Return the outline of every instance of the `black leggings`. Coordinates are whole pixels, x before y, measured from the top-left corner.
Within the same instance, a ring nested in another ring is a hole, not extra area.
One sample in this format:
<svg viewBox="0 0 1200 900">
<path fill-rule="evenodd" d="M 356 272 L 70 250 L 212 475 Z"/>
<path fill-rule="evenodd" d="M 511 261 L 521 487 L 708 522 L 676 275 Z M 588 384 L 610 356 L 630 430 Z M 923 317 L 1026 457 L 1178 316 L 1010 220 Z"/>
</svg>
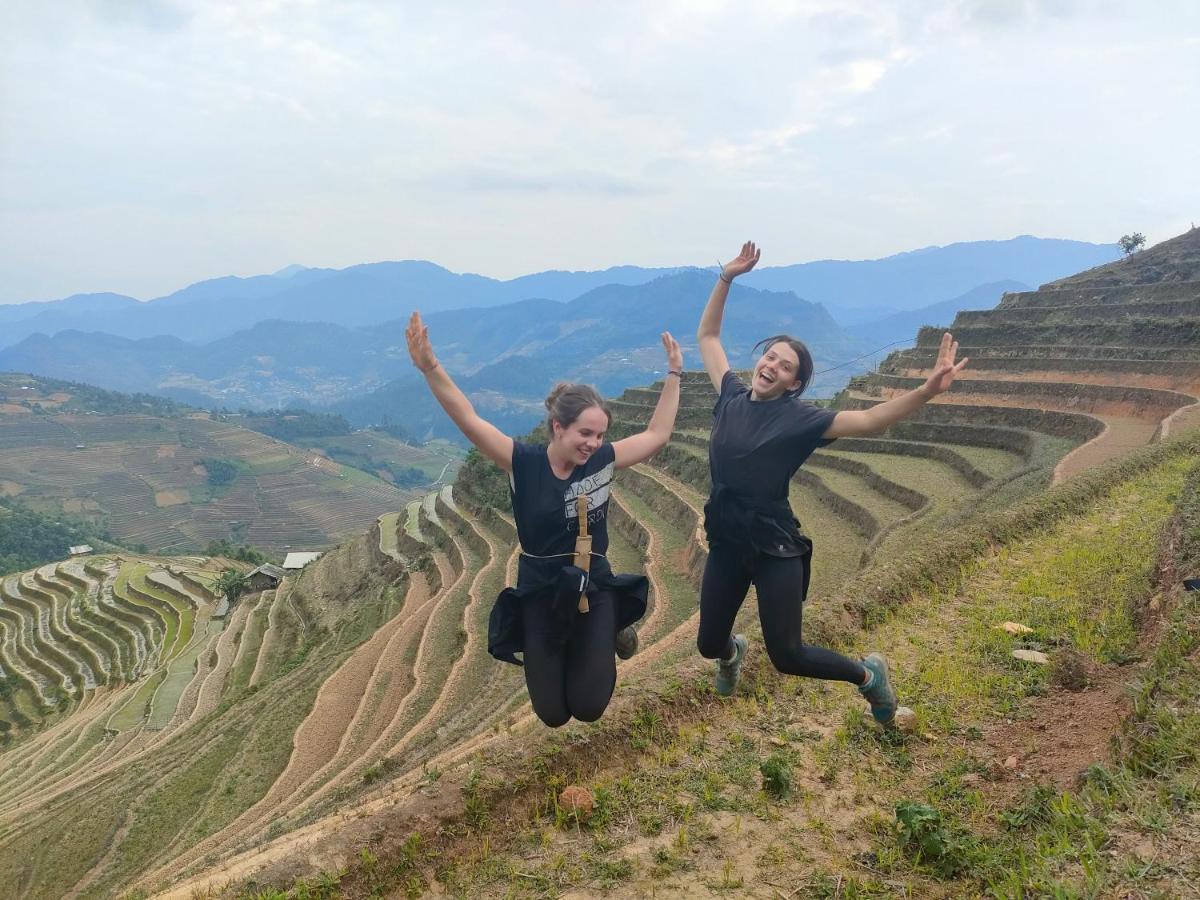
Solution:
<svg viewBox="0 0 1200 900">
<path fill-rule="evenodd" d="M 748 558 L 726 545 L 711 545 L 703 577 L 700 599 L 700 622 L 697 643 L 699 652 L 708 659 L 728 658 L 732 655 L 731 635 L 734 622 L 752 581 L 757 590 L 760 619 L 767 652 L 776 669 L 787 674 L 830 680 L 839 680 L 861 685 L 867 675 L 860 662 L 830 650 L 802 642 L 802 616 L 807 559 L 803 557 L 777 558 L 760 553 Z"/>
<path fill-rule="evenodd" d="M 590 611 L 584 615 L 575 611 L 566 641 L 554 637 L 554 626 L 548 603 L 529 602 L 523 609 L 524 647 L 524 672 L 533 709 L 540 719 L 550 727 L 560 727 L 573 718 L 589 722 L 597 721 L 606 709 L 615 688 L 616 676 L 615 645 L 617 629 L 617 596 L 609 591 L 589 591 Z"/>
</svg>

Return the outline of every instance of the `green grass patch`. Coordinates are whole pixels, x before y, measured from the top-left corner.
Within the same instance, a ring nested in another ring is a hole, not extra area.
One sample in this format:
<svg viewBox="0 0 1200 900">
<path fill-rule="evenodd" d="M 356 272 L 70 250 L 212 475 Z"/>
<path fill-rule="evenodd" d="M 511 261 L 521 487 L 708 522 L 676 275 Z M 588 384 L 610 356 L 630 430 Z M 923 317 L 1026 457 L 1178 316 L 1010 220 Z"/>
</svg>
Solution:
<svg viewBox="0 0 1200 900">
<path fill-rule="evenodd" d="M 793 510 L 801 523 L 801 529 L 813 541 L 812 572 L 810 584 L 810 596 L 828 596 L 860 569 L 862 554 L 867 545 L 867 540 L 855 526 L 832 511 L 811 489 L 792 482 L 790 486 L 789 499 Z"/>
<path fill-rule="evenodd" d="M 108 722 L 108 728 L 120 731 L 142 726 L 148 717 L 155 692 L 168 674 L 166 668 L 160 668 L 144 680 L 133 692 L 133 697 L 111 716 Z"/>
</svg>

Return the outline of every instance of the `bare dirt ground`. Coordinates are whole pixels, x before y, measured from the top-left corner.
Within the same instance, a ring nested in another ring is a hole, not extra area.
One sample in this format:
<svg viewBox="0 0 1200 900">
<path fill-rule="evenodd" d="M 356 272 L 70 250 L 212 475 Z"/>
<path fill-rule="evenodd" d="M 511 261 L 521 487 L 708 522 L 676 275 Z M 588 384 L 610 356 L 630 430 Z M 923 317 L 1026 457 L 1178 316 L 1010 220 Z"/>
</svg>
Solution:
<svg viewBox="0 0 1200 900">
<path fill-rule="evenodd" d="M 1138 418 L 1094 415 L 1106 425 L 1104 431 L 1091 440 L 1072 451 L 1059 462 L 1053 473 L 1052 483 L 1057 484 L 1079 473 L 1100 465 L 1151 442 L 1158 431 L 1159 422 Z"/>
</svg>

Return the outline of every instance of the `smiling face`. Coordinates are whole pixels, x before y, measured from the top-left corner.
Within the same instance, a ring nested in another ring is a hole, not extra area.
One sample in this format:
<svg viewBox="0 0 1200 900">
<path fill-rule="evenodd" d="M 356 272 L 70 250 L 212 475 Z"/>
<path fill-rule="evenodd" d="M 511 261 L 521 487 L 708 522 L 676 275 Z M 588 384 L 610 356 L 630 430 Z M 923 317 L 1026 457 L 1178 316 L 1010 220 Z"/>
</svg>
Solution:
<svg viewBox="0 0 1200 900">
<path fill-rule="evenodd" d="M 601 447 L 609 424 L 608 416 L 600 406 L 592 406 L 583 410 L 571 425 L 564 426 L 556 421 L 552 422 L 553 435 L 552 440 L 556 457 L 575 466 L 582 465 Z"/>
<path fill-rule="evenodd" d="M 768 347 L 754 367 L 750 384 L 753 400 L 770 400 L 781 396 L 786 392 L 799 387 L 799 358 L 795 350 L 784 341 L 777 341 Z"/>
</svg>

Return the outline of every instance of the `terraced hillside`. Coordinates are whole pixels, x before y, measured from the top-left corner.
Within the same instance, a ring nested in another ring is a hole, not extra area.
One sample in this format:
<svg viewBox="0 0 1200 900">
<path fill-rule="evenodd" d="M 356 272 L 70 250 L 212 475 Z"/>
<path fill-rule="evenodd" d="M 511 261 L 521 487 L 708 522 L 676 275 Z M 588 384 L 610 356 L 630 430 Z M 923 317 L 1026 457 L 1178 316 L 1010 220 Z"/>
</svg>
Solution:
<svg viewBox="0 0 1200 900">
<path fill-rule="evenodd" d="M 0 880 L 7 896 L 58 897 L 69 895 L 107 897 L 163 861 L 179 857 L 221 830 L 247 829 L 278 801 L 285 784 L 295 800 L 333 787 L 348 771 L 318 772 L 330 760 L 354 761 L 376 744 L 408 694 L 411 660 L 422 634 L 417 624 L 441 606 L 430 598 L 450 554 L 431 554 L 428 575 L 408 570 L 380 551 L 378 529 L 339 547 L 276 589 L 241 597 L 226 614 L 210 592 L 222 560 L 142 557 L 86 557 L 6 578 L 0 598 L 0 656 L 5 688 L 0 706 L 5 724 L 0 771 Z M 364 706 L 342 734 L 345 689 Z"/>
<path fill-rule="evenodd" d="M 231 538 L 277 553 L 287 549 L 323 548 L 364 529 L 382 513 L 400 506 L 416 494 L 332 459 L 198 413 L 168 417 L 125 411 L 104 414 L 73 408 L 68 390 L 48 391 L 41 380 L 15 375 L 0 376 L 0 493 L 18 497 L 34 509 L 102 522 L 117 541 L 160 553 L 196 551 L 216 539 Z"/>
<path fill-rule="evenodd" d="M 489 605 L 500 585 L 513 578 L 514 536 L 510 518 L 485 503 L 502 495 L 503 487 L 477 465 L 468 465 L 458 486 L 459 508 L 446 493 L 428 495 L 424 503 L 380 517 L 379 555 L 410 563 L 429 557 L 424 571 L 435 574 L 436 587 L 415 617 L 395 620 L 359 650 L 338 680 L 327 683 L 298 733 L 291 761 L 263 801 L 226 828 L 146 875 L 140 883 L 147 888 L 182 880 L 181 897 L 198 885 L 243 877 L 298 854 L 330 862 L 357 853 L 358 819 L 374 828 L 416 799 L 435 804 L 443 772 L 462 772 L 478 754 L 506 754 L 531 741 L 539 747 L 547 734 L 528 708 L 519 671 L 489 660 L 482 645 Z M 1043 473 L 1070 443 L 1010 428 L 921 425 L 821 452 L 794 485 L 793 500 L 818 549 L 813 595 L 826 598 L 878 560 L 895 558 L 951 517 L 985 504 L 1039 465 Z M 707 475 L 704 425 L 711 415 L 712 389 L 700 373 L 686 373 L 681 434 L 653 462 L 622 473 L 614 499 L 612 556 L 619 569 L 646 569 L 652 581 L 651 607 L 640 628 L 643 651 L 620 667 L 622 685 L 610 716 L 627 723 L 639 696 L 666 673 L 693 666 L 697 587 L 706 552 L 700 527 Z M 634 428 L 648 417 L 656 391 L 631 390 L 615 403 L 617 433 Z M 372 687 L 383 656 L 404 669 L 383 687 Z M 746 610 L 747 628 L 754 629 L 752 603 Z M 385 701 L 391 689 L 405 692 Z M 246 846 L 266 847 L 246 854 Z"/>
<path fill-rule="evenodd" d="M 959 312 L 951 329 L 971 364 L 949 391 L 917 417 L 917 421 L 1007 425 L 1084 442 L 1055 467 L 1055 480 L 1061 480 L 1166 435 L 1200 423 L 1200 230 L 1193 230 L 1124 261 L 1044 286 L 1038 291 L 1006 294 L 995 310 Z M 920 330 L 917 348 L 892 354 L 876 374 L 851 382 L 846 403 L 866 406 L 918 385 L 935 358 L 941 331 L 929 328 Z"/>
<path fill-rule="evenodd" d="M 29 768 L 14 763 L 49 734 L 89 730 L 123 741 L 166 729 L 188 715 L 208 666 L 201 659 L 214 648 L 222 624 L 212 585 L 219 571 L 217 560 L 88 555 L 0 579 L 0 737 L 6 747 L 15 747 L 5 776 L 29 775 Z"/>
<path fill-rule="evenodd" d="M 515 533 L 500 473 L 471 459 L 452 488 L 382 511 L 371 531 L 347 541 L 277 589 L 243 599 L 209 635 L 210 649 L 189 657 L 199 622 L 157 605 L 153 561 L 128 560 L 110 582 L 124 602 L 83 614 L 98 574 L 69 583 L 81 607 L 75 623 L 50 571 L 19 576 L 0 599 L 1 666 L 23 677 L 14 709 L 0 784 L 0 881 L 27 897 L 102 897 L 125 891 L 193 898 L 250 880 L 295 887 L 295 896 L 417 896 L 426 891 L 495 896 L 748 894 L 769 897 L 806 887 L 813 896 L 1039 894 L 1060 878 L 1124 885 L 1133 856 L 1102 857 L 1097 830 L 1135 827 L 1099 797 L 1069 792 L 1079 767 L 1109 762 L 1105 777 L 1142 803 L 1136 814 L 1165 827 L 1195 812 L 1196 746 L 1200 723 L 1158 710 L 1187 700 L 1161 688 L 1140 695 L 1124 755 L 1105 756 L 1125 686 L 1143 675 L 1131 662 L 1150 659 L 1174 686 L 1194 677 L 1195 610 L 1177 588 L 1178 576 L 1200 564 L 1200 437 L 1186 434 L 1197 391 L 1190 288 L 1062 284 L 1007 297 L 996 311 L 962 314 L 955 327 L 975 358 L 962 387 L 884 435 L 838 442 L 816 453 L 792 484 L 792 502 L 816 547 L 807 637 L 858 652 L 876 646 L 896 658 L 902 700 L 918 709 L 915 735 L 879 735 L 850 690 L 778 677 L 763 664 L 752 601 L 737 626 L 751 635 L 755 654 L 737 699 L 724 703 L 711 694 L 709 666 L 694 655 L 697 589 L 706 554 L 701 528 L 713 391 L 703 373 L 685 373 L 677 438 L 650 462 L 621 473 L 613 499 L 611 558 L 618 570 L 646 570 L 652 589 L 638 655 L 622 664 L 615 702 L 601 723 L 549 732 L 530 713 L 519 669 L 491 661 L 484 646 L 490 600 L 515 575 Z M 862 407 L 916 382 L 931 362 L 927 336 L 857 384 L 838 402 Z M 654 387 L 630 390 L 613 403 L 615 437 L 646 423 L 658 394 Z M 591 822 L 578 821 L 556 801 L 568 781 L 589 785 L 598 803 Z M 1170 719 L 1181 736 L 1141 771 L 1138 761 Z M 134 698 L 119 708 L 102 705 L 119 670 Z M 1014 660 L 1012 649 L 1051 652 L 1050 670 Z M 921 856 L 923 826 L 954 851 Z M 1183 863 L 1161 877 L 1183 886 L 1187 853 L 1162 846 Z M 916 804 L 922 826 L 893 813 L 899 803 Z M 160 691 L 179 698 L 174 712 L 153 706 Z M 993 628 L 1007 618 L 1032 629 L 1016 635 Z M 87 624 L 89 652 L 68 649 Z M 1141 319 L 1154 320 L 1159 341 L 1144 340 Z M 1034 799 L 1020 797 L 1021 784 L 1045 783 Z M 40 728 L 30 711 L 56 709 Z"/>
<path fill-rule="evenodd" d="M 1121 673 L 1113 668 L 1138 638 L 1125 591 L 1146 591 L 1156 564 L 1155 547 L 1184 478 L 1198 485 L 1196 439 L 1151 447 L 1125 464 L 963 524 L 964 504 L 987 505 L 989 489 L 1030 465 L 1017 451 L 943 440 L 956 432 L 932 428 L 841 451 L 813 469 L 819 481 L 798 481 L 794 497 L 820 548 L 809 635 L 857 649 L 883 645 L 908 673 L 901 698 L 918 707 L 924 739 L 879 743 L 851 692 L 780 678 L 756 662 L 739 702 L 724 705 L 709 693 L 707 667 L 694 658 L 696 579 L 705 554 L 697 532 L 701 500 L 698 434 L 621 481 L 613 551 L 621 568 L 642 558 L 653 584 L 651 611 L 642 626 L 643 652 L 621 667 L 621 688 L 604 722 L 551 734 L 532 720 L 515 671 L 488 662 L 468 631 L 448 653 L 454 627 L 479 615 L 475 596 L 498 585 L 494 541 L 502 535 L 511 549 L 511 523 L 493 512 L 467 523 L 442 496 L 419 508 L 417 526 L 432 550 L 439 585 L 412 660 L 407 699 L 391 705 L 387 726 L 362 726 L 374 742 L 357 738 L 353 722 L 375 720 L 368 659 L 351 681 L 314 705 L 273 799 L 139 882 L 182 898 L 247 878 L 277 882 L 325 868 L 324 882 L 357 894 L 417 895 L 436 886 L 458 895 L 654 894 L 705 895 L 755 883 L 758 897 L 799 870 L 832 883 L 855 867 L 838 842 L 858 852 L 892 827 L 873 824 L 910 786 L 888 774 L 890 761 L 918 754 L 953 774 L 988 771 L 989 758 L 1019 745 L 1019 735 L 988 729 L 988 717 L 1025 709 L 1045 729 L 1035 698 L 1048 688 L 1042 673 L 1003 661 L 1011 647 L 1075 646 L 1107 674 L 1098 703 L 1112 705 Z M 775 753 L 796 769 L 802 803 L 789 808 L 759 789 L 757 765 Z M 582 831 L 553 801 L 563 783 L 582 780 L 596 790 L 603 815 Z M 407 512 L 381 520 L 379 553 L 418 556 Z M 953 674 L 982 644 L 988 646 L 987 707 Z M 1058 754 L 1073 761 L 1100 752 L 1071 724 Z M 1093 558 L 1070 543 L 1099 529 L 1120 559 Z M 1031 638 L 993 637 L 992 624 L 1008 616 L 1033 623 Z M 922 541 L 921 528 L 950 517 L 961 521 L 952 534 Z M 731 849 L 712 854 L 699 847 L 724 828 Z M 324 722 L 340 736 L 339 747 L 316 752 Z M 957 761 L 975 732 L 985 734 L 966 769 Z M 1019 585 L 1011 600 L 997 608 L 997 583 Z M 857 775 L 838 776 L 861 752 L 870 760 Z M 911 883 L 931 889 L 920 866 L 904 870 Z M 1070 607 L 1041 609 L 1044 596 L 1070 598 Z M 859 630 L 864 620 L 886 623 L 868 635 Z M 966 634 L 949 655 L 945 637 Z M 1060 569 L 1081 582 L 1052 582 Z M 972 603 L 947 603 L 960 589 Z M 1013 794 L 1000 781 L 990 793 Z M 743 626 L 754 634 L 753 610 Z M 797 855 L 797 847 L 826 849 Z"/>
</svg>

